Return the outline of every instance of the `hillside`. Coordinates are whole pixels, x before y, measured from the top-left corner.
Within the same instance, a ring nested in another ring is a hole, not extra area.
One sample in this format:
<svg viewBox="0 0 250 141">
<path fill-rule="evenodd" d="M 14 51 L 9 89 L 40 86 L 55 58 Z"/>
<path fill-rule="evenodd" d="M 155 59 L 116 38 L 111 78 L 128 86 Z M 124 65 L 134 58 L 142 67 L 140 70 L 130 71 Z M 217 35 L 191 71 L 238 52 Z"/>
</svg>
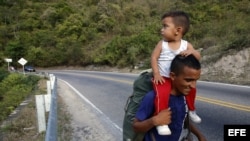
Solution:
<svg viewBox="0 0 250 141">
<path fill-rule="evenodd" d="M 149 60 L 152 49 L 161 38 L 159 31 L 161 27 L 160 17 L 165 11 L 174 10 L 184 10 L 190 15 L 191 25 L 190 32 L 183 38 L 190 41 L 196 49 L 202 49 L 202 59 L 204 68 L 204 79 L 210 80 L 223 81 L 227 78 L 230 82 L 241 77 L 245 79 L 248 78 L 246 71 L 249 71 L 249 59 L 244 60 L 244 56 L 248 56 L 246 53 L 250 45 L 250 16 L 250 4 L 249 0 L 239 0 L 235 1 L 227 0 L 214 0 L 206 1 L 198 0 L 194 1 L 190 0 L 180 0 L 176 1 L 168 0 L 160 0 L 156 1 L 144 0 L 71 0 L 52 0 L 48 1 L 36 0 L 22 0 L 18 1 L 12 0 L 5 1 L 0 1 L 0 67 L 6 68 L 5 58 L 10 58 L 13 60 L 11 64 L 17 68 L 23 67 L 16 62 L 22 57 L 28 60 L 28 64 L 37 67 L 46 68 L 60 66 L 74 67 L 99 66 L 105 66 L 121 68 L 132 68 L 139 65 L 141 69 L 150 68 Z M 220 80 L 217 76 L 223 76 Z"/>
<path fill-rule="evenodd" d="M 207 64 L 203 64 L 202 76 L 201 79 L 204 80 L 219 82 L 224 82 L 228 83 L 237 84 L 250 85 L 250 48 L 247 48 L 240 51 L 231 53 L 224 56 L 215 62 L 214 62 Z M 210 57 L 208 56 L 203 56 L 202 60 L 206 60 L 207 57 Z"/>
</svg>

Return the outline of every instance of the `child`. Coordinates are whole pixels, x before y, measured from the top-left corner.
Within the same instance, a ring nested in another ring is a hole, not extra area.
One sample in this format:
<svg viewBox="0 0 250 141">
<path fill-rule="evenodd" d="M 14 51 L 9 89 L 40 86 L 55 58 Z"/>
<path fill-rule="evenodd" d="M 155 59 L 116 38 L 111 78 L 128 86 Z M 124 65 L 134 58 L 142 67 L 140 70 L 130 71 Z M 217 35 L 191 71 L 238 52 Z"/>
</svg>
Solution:
<svg viewBox="0 0 250 141">
<path fill-rule="evenodd" d="M 163 37 L 163 40 L 159 42 L 153 51 L 151 57 L 151 65 L 153 72 L 153 87 L 156 93 L 155 104 L 155 115 L 157 114 L 162 110 L 168 108 L 168 102 L 171 91 L 171 81 L 169 77 L 171 63 L 174 57 L 179 54 L 186 56 L 193 54 L 199 61 L 201 57 L 199 52 L 195 50 L 191 44 L 186 41 L 182 39 L 187 32 L 189 28 L 189 19 L 188 15 L 184 12 L 180 11 L 174 11 L 166 13 L 162 16 L 162 26 L 161 33 Z M 194 104 L 196 94 L 196 90 L 195 88 L 191 90 L 189 95 L 184 98 L 186 98 L 186 102 L 188 106 L 190 119 L 197 123 L 201 122 L 200 116 L 196 115 Z M 167 135 L 171 134 L 171 132 L 167 125 L 157 126 L 158 133 L 161 135 Z"/>
</svg>

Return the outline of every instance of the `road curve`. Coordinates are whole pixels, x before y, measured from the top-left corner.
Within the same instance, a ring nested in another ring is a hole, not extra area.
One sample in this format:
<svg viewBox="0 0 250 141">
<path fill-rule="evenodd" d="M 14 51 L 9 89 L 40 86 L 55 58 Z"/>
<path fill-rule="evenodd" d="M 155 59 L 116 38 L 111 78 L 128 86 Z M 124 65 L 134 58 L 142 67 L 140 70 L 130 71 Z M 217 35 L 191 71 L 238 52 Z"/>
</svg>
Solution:
<svg viewBox="0 0 250 141">
<path fill-rule="evenodd" d="M 81 94 L 86 99 L 82 101 L 88 101 L 92 104 L 92 108 L 103 115 L 102 119 L 107 118 L 114 128 L 110 129 L 109 131 L 115 134 L 116 141 L 121 137 L 122 122 L 124 113 L 123 109 L 126 102 L 127 98 L 132 92 L 132 87 L 133 81 L 139 74 L 116 73 L 81 71 L 70 71 L 54 70 L 49 72 L 52 73 L 58 78 L 65 81 L 71 85 L 75 90 L 79 92 L 79 99 Z M 202 117 L 202 123 L 197 124 L 198 128 L 204 133 L 209 141 L 223 141 L 223 131 L 224 125 L 231 124 L 237 124 L 250 125 L 250 87 L 246 86 L 242 86 L 218 83 L 207 82 L 199 81 L 197 85 L 197 93 L 196 106 L 198 114 Z"/>
</svg>

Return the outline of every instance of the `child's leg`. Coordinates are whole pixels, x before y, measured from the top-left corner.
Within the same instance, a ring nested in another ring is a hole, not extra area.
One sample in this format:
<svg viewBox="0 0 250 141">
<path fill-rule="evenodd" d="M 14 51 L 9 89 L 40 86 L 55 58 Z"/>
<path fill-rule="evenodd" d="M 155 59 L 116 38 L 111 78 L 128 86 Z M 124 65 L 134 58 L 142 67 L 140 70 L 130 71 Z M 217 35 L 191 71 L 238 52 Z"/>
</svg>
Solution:
<svg viewBox="0 0 250 141">
<path fill-rule="evenodd" d="M 191 90 L 187 96 L 185 96 L 187 105 L 189 110 L 189 116 L 191 120 L 197 123 L 200 123 L 201 122 L 201 118 L 197 115 L 195 109 L 196 109 L 195 106 L 196 88 L 194 88 L 192 89 Z"/>
<path fill-rule="evenodd" d="M 166 83 L 156 85 L 156 84 L 153 83 L 153 87 L 155 91 L 156 95 L 155 99 L 154 103 L 155 101 L 155 113 L 154 113 L 155 115 L 159 113 L 160 111 L 165 109 L 168 108 L 169 102 L 170 93 L 171 89 L 171 82 L 169 78 L 164 78 L 165 82 Z M 161 125 L 156 127 L 159 134 L 162 135 L 170 135 L 171 133 L 170 129 L 169 129 L 168 125 Z"/>
<path fill-rule="evenodd" d="M 195 109 L 195 102 L 196 92 L 196 88 L 195 88 L 191 89 L 191 90 L 187 96 L 185 96 L 187 105 L 189 110 L 192 111 L 196 110 Z"/>
<path fill-rule="evenodd" d="M 170 94 L 171 88 L 171 80 L 168 78 L 164 78 L 165 82 L 166 83 L 156 85 L 156 84 L 153 83 L 153 87 L 155 91 L 156 96 L 155 99 L 155 115 L 159 113 L 160 111 L 165 109 L 168 108 Z"/>
</svg>

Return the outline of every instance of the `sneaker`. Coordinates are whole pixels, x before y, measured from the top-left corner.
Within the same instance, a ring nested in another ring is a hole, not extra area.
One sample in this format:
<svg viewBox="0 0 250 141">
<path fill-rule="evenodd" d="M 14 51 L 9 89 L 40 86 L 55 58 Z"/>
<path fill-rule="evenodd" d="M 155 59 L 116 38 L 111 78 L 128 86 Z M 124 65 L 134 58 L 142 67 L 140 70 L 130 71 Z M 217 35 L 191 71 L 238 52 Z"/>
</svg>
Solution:
<svg viewBox="0 0 250 141">
<path fill-rule="evenodd" d="M 189 116 L 192 121 L 196 123 L 200 123 L 201 122 L 201 118 L 197 115 L 195 111 L 189 111 Z"/>
<path fill-rule="evenodd" d="M 169 125 L 161 125 L 163 126 L 158 126 L 156 127 L 159 134 L 160 135 L 171 135 L 171 132 L 168 126 Z"/>
</svg>

